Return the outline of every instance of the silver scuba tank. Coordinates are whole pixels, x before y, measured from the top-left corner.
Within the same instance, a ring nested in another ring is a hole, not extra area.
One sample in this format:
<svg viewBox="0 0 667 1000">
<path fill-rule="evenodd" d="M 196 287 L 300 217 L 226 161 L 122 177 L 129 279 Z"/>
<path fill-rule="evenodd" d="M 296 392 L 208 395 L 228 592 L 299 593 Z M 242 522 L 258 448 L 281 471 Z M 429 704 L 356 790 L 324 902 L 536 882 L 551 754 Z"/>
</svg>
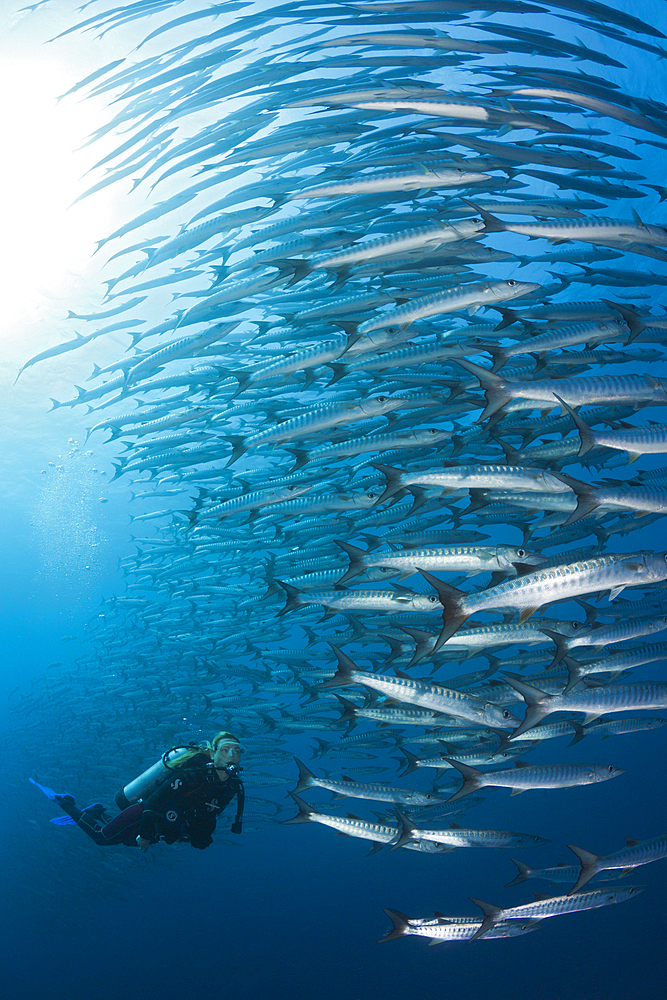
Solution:
<svg viewBox="0 0 667 1000">
<path fill-rule="evenodd" d="M 119 809 L 123 810 L 129 806 L 149 796 L 165 779 L 177 764 L 179 759 L 194 748 L 182 746 L 170 749 L 164 753 L 160 759 L 121 789 L 115 795 L 115 801 Z"/>
</svg>

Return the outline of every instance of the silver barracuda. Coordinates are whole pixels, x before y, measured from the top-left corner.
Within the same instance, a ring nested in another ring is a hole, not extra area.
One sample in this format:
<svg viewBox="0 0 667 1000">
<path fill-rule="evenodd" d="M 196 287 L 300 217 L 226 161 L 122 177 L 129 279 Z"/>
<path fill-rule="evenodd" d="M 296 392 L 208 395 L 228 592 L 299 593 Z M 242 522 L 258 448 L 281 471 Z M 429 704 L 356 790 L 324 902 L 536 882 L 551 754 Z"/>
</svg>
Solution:
<svg viewBox="0 0 667 1000">
<path fill-rule="evenodd" d="M 645 427 L 633 427 L 628 424 L 606 431 L 594 430 L 562 400 L 562 405 L 570 414 L 580 436 L 580 443 L 578 457 L 583 457 L 593 449 L 602 447 L 627 452 L 631 463 L 642 455 L 667 453 L 667 425 L 653 425 Z"/>
<path fill-rule="evenodd" d="M 386 174 L 376 173 L 358 176 L 357 179 L 318 185 L 305 189 L 296 194 L 291 195 L 291 199 L 304 199 L 362 195 L 396 191 L 410 191 L 446 187 L 464 186 L 492 179 L 489 174 L 465 170 L 461 168 L 432 170 L 427 167 L 422 170 L 414 172 L 402 172 Z"/>
<path fill-rule="evenodd" d="M 456 922 L 444 921 L 438 918 L 431 920 L 413 920 L 397 910 L 385 909 L 384 911 L 392 922 L 392 929 L 379 940 L 382 943 L 405 936 L 415 936 L 429 939 L 431 944 L 473 940 L 481 927 L 483 921 L 473 918 L 457 918 Z M 522 935 L 536 929 L 538 925 L 535 921 L 510 920 L 503 923 L 497 923 L 484 934 L 483 940 L 503 939 Z"/>
<path fill-rule="evenodd" d="M 522 382 L 505 379 L 474 363 L 459 359 L 456 363 L 476 376 L 485 392 L 487 402 L 479 421 L 497 414 L 511 402 L 520 408 L 527 409 L 540 408 L 540 404 L 561 405 L 559 398 L 570 406 L 609 404 L 654 405 L 667 405 L 667 380 L 657 379 L 650 375 L 604 376 L 588 376 L 551 380 Z"/>
<path fill-rule="evenodd" d="M 317 778 L 311 770 L 296 757 L 294 759 L 299 769 L 299 780 L 294 792 L 297 796 L 311 787 L 320 787 L 331 791 L 340 796 L 350 797 L 395 803 L 406 805 L 419 805 L 438 804 L 446 800 L 434 794 L 395 788 L 394 786 L 375 784 L 362 784 L 351 779 L 344 779 L 340 781 Z"/>
<path fill-rule="evenodd" d="M 530 790 L 574 787 L 603 781 L 620 776 L 625 770 L 612 765 L 586 764 L 553 764 L 531 765 L 517 760 L 515 768 L 490 772 L 483 772 L 452 758 L 446 758 L 453 767 L 460 771 L 464 779 L 462 787 L 449 798 L 448 802 L 454 802 L 483 787 L 511 787 L 513 796 Z"/>
<path fill-rule="evenodd" d="M 575 690 L 565 695 L 548 694 L 519 678 L 515 675 L 505 674 L 506 680 L 523 698 L 527 705 L 526 715 L 524 720 L 516 730 L 514 735 L 518 736 L 529 730 L 544 718 L 555 712 L 572 712 L 585 714 L 585 724 L 603 715 L 640 709 L 645 710 L 667 708 L 667 684 L 651 681 L 612 685 Z"/>
<path fill-rule="evenodd" d="M 571 894 L 576 893 L 596 875 L 601 872 L 621 870 L 622 874 L 626 874 L 635 868 L 667 857 L 667 835 L 660 835 L 643 841 L 628 839 L 626 847 L 608 855 L 600 856 L 573 845 L 568 845 L 579 859 L 581 867 Z"/>
<path fill-rule="evenodd" d="M 482 306 L 493 307 L 495 303 L 509 300 L 529 294 L 540 288 L 538 284 L 518 281 L 512 279 L 505 281 L 489 281 L 456 286 L 400 305 L 360 324 L 357 331 L 362 335 L 391 326 L 408 326 L 417 320 L 432 316 L 464 311 L 472 315 Z"/>
<path fill-rule="evenodd" d="M 447 546 L 428 548 L 415 548 L 405 553 L 381 551 L 364 551 L 346 542 L 337 540 L 338 544 L 349 557 L 350 561 L 349 569 L 338 582 L 342 585 L 374 567 L 400 571 L 399 581 L 415 574 L 418 566 L 432 571 L 449 572 L 462 572 L 469 574 L 488 572 L 515 575 L 514 563 L 538 566 L 544 561 L 544 557 L 533 555 L 520 548 L 508 546 Z"/>
<path fill-rule="evenodd" d="M 626 901 L 635 897 L 647 887 L 643 886 L 626 886 L 621 889 L 595 890 L 574 895 L 558 896 L 535 900 L 534 902 L 507 908 L 503 908 L 475 899 L 470 900 L 480 907 L 484 914 L 484 919 L 476 936 L 480 937 L 499 922 L 509 919 L 525 920 L 529 919 L 540 920 L 574 913 Z"/>
<path fill-rule="evenodd" d="M 449 830 L 440 830 L 420 828 L 404 813 L 397 807 L 396 811 L 399 827 L 398 834 L 389 850 L 394 850 L 412 842 L 427 840 L 453 848 L 473 848 L 477 847 L 501 849 L 518 846 L 524 847 L 539 847 L 551 842 L 539 836 L 511 831 L 467 829 L 451 822 Z"/>
<path fill-rule="evenodd" d="M 440 607 L 438 599 L 430 595 L 415 592 L 402 587 L 393 591 L 383 590 L 346 590 L 341 588 L 323 591 L 302 592 L 284 581 L 274 581 L 285 590 L 287 598 L 285 606 L 279 613 L 281 616 L 299 607 L 306 607 L 314 604 L 323 606 L 330 612 L 336 611 L 397 613 L 403 611 L 428 612 L 436 610 Z"/>
<path fill-rule="evenodd" d="M 487 704 L 470 695 L 435 684 L 430 684 L 405 677 L 376 674 L 361 670 L 341 651 L 330 643 L 338 659 L 338 667 L 333 677 L 322 682 L 316 690 L 360 684 L 395 700 L 437 711 L 484 726 L 493 726 L 501 729 L 514 728 L 520 723 L 509 710 Z"/>
<path fill-rule="evenodd" d="M 370 841 L 372 843 L 371 854 L 392 842 L 396 835 L 396 828 L 385 824 L 375 823 L 352 817 L 346 817 L 324 813 L 319 811 L 307 803 L 293 792 L 288 792 L 300 810 L 296 817 L 282 821 L 286 824 L 297 824 L 311 822 L 326 826 L 344 835 Z M 410 845 L 405 845 L 407 849 L 423 851 L 427 853 L 437 853 L 450 849 L 443 845 L 424 841 L 423 844 L 415 841 Z"/>
<path fill-rule="evenodd" d="M 443 626 L 434 651 L 437 652 L 471 615 L 479 611 L 506 608 L 521 611 L 520 621 L 525 621 L 538 609 L 552 603 L 606 590 L 615 599 L 626 586 L 644 586 L 667 579 L 667 553 L 636 552 L 606 555 L 536 571 L 474 594 L 465 594 L 422 570 L 422 575 L 436 590 L 443 608 Z"/>
<path fill-rule="evenodd" d="M 412 472 L 404 471 L 376 463 L 370 464 L 382 473 L 387 481 L 387 486 L 379 502 L 384 501 L 400 490 L 412 486 L 435 486 L 450 490 L 467 489 L 484 489 L 530 491 L 568 494 L 572 488 L 553 474 L 544 470 L 518 466 L 504 465 L 460 465 L 445 463 L 441 467 Z"/>
<path fill-rule="evenodd" d="M 647 645 L 631 650 L 615 653 L 600 658 L 591 663 L 581 663 L 569 657 L 565 658 L 569 674 L 568 683 L 562 693 L 567 695 L 583 678 L 600 673 L 610 673 L 613 679 L 620 672 L 643 664 L 667 660 L 667 646 L 663 643 L 657 643 Z"/>
</svg>

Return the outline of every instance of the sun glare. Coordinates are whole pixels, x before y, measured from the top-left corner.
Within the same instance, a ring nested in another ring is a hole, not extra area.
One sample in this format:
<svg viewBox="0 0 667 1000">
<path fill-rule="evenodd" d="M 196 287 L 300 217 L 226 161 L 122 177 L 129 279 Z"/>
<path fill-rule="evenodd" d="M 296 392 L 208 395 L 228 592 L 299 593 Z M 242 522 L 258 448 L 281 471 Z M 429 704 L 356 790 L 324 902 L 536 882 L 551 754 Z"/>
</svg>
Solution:
<svg viewBox="0 0 667 1000">
<path fill-rule="evenodd" d="M 49 58 L 28 60 L 3 58 L 0 68 L 0 85 L 4 97 L 0 110 L 0 194 L 2 239 L 0 243 L 0 294 L 3 335 L 16 323 L 35 322 L 41 312 L 53 313 L 50 307 L 64 306 L 91 256 L 95 240 L 103 229 L 108 206 L 103 199 L 90 198 L 69 209 L 70 204 L 93 182 L 80 177 L 90 164 L 90 158 L 75 152 L 95 126 L 93 110 L 74 100 L 56 101 L 72 84 L 71 75 Z"/>
</svg>

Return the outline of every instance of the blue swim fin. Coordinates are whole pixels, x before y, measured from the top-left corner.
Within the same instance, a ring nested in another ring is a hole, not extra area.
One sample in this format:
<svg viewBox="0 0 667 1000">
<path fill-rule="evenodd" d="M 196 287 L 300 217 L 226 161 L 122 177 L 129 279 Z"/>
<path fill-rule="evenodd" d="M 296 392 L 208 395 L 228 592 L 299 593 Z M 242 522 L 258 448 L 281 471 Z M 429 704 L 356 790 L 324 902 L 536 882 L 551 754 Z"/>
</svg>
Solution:
<svg viewBox="0 0 667 1000">
<path fill-rule="evenodd" d="M 40 784 L 35 781 L 31 778 L 28 778 L 29 782 L 39 789 L 48 799 L 52 801 L 56 801 L 57 793 L 52 789 L 46 786 Z M 59 797 L 60 797 L 69 793 L 59 793 Z"/>
</svg>

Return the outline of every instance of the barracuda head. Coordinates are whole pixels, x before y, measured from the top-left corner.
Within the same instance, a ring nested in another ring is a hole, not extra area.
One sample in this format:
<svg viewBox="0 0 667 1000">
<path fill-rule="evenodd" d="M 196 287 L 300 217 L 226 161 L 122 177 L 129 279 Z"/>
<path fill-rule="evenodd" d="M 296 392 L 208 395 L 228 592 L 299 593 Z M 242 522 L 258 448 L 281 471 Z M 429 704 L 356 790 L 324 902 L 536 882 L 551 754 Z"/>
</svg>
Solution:
<svg viewBox="0 0 667 1000">
<path fill-rule="evenodd" d="M 504 729 L 514 729 L 519 727 L 521 723 L 519 719 L 515 717 L 509 709 L 503 708 L 487 703 L 484 705 L 484 723 L 488 726 Z"/>
<path fill-rule="evenodd" d="M 624 769 L 619 768 L 613 765 L 591 765 L 591 773 L 594 781 L 604 781 L 619 776 L 624 773 Z"/>
</svg>

